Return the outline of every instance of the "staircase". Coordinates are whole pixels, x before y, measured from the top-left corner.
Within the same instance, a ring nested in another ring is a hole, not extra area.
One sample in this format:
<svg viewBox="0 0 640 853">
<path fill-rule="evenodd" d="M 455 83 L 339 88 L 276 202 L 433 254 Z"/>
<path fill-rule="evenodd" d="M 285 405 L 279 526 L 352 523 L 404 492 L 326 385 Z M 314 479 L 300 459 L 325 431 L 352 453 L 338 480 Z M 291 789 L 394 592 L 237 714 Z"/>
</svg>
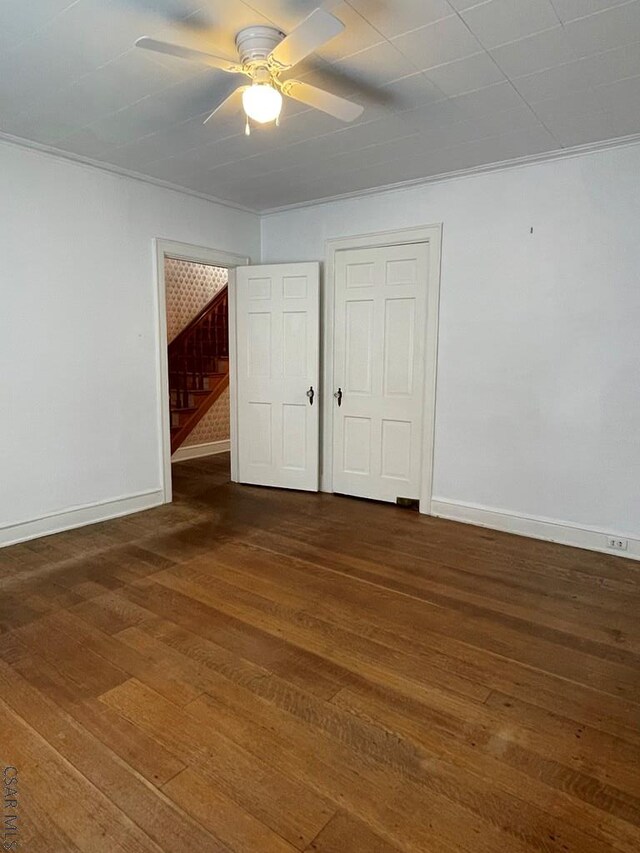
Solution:
<svg viewBox="0 0 640 853">
<path fill-rule="evenodd" d="M 228 311 L 228 293 L 226 285 L 171 342 L 168 347 L 171 431 L 171 454 L 175 452 L 228 386 L 229 382 Z"/>
</svg>

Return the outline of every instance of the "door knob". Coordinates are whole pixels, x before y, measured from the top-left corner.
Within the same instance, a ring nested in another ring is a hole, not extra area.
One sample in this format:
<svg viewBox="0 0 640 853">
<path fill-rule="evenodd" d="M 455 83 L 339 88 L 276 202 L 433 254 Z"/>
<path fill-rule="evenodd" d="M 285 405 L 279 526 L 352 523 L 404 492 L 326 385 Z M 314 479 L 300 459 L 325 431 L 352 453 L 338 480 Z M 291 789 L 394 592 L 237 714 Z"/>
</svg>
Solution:
<svg viewBox="0 0 640 853">
<path fill-rule="evenodd" d="M 311 406 L 312 405 L 313 405 L 315 393 L 312 385 L 309 390 L 305 393 L 308 398 Z"/>
<path fill-rule="evenodd" d="M 341 406 L 343 394 L 341 388 L 337 388 L 339 389 L 333 394 L 336 399 L 339 407 Z"/>
</svg>

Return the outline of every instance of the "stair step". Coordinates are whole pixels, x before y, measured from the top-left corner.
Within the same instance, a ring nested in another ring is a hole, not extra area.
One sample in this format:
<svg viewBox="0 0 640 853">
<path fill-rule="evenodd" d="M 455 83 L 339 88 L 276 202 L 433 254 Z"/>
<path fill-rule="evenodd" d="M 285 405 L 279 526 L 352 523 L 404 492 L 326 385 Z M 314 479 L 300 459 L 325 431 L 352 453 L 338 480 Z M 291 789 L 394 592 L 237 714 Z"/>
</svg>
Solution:
<svg viewBox="0 0 640 853">
<path fill-rule="evenodd" d="M 211 371 L 213 372 L 203 373 L 204 378 L 211 377 L 220 377 L 226 375 L 226 371 Z M 169 372 L 171 376 L 181 376 L 183 372 L 178 370 L 173 370 Z M 188 376 L 189 379 L 192 379 L 191 371 L 187 371 L 189 375 Z"/>
<path fill-rule="evenodd" d="M 228 374 L 224 374 L 221 381 L 217 382 L 208 394 L 190 392 L 191 399 L 197 397 L 200 401 L 198 405 L 186 407 L 182 406 L 171 409 L 171 442 L 172 454 L 179 447 L 194 427 L 206 413 L 228 385 Z"/>
<path fill-rule="evenodd" d="M 204 374 L 204 380 L 206 387 L 203 389 L 195 387 L 195 378 L 187 376 L 187 390 L 199 393 L 213 390 L 220 380 L 222 380 L 227 374 L 223 372 Z M 169 378 L 170 391 L 177 391 L 182 384 L 182 378 L 179 373 L 170 373 Z"/>
<path fill-rule="evenodd" d="M 199 405 L 201 400 L 207 397 L 211 393 L 211 389 L 198 390 L 188 389 L 187 393 L 189 397 L 188 407 L 193 408 L 197 408 Z M 178 407 L 178 403 L 184 394 L 184 390 L 170 389 L 170 406 L 172 410 Z"/>
<path fill-rule="evenodd" d="M 171 408 L 171 427 L 182 427 L 191 417 L 197 410 L 197 407 L 190 407 L 186 408 Z"/>
</svg>

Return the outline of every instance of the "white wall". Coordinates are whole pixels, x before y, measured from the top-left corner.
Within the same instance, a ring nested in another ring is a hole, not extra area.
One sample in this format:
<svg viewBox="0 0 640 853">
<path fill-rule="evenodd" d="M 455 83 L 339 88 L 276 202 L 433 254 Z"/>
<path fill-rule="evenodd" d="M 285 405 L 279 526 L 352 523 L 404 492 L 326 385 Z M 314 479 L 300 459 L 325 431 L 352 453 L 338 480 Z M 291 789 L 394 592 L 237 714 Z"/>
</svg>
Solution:
<svg viewBox="0 0 640 853">
<path fill-rule="evenodd" d="M 634 146 L 312 206 L 269 215 L 262 219 L 262 261 L 323 260 L 325 239 L 443 222 L 443 244 L 435 444 L 434 498 L 451 507 L 450 514 L 470 518 L 499 527 L 501 520 L 471 509 L 494 509 L 503 514 L 550 520 L 578 528 L 620 532 L 640 538 L 640 147 Z M 576 540 L 595 548 L 604 545 L 604 536 L 595 534 L 588 543 L 583 535 Z M 520 531 L 537 534 L 530 524 Z"/>
<path fill-rule="evenodd" d="M 262 217 L 262 260 L 323 260 L 325 238 L 441 222 L 444 227 L 435 458 L 434 498 L 455 515 L 499 526 L 507 518 L 542 519 L 597 532 L 587 544 L 598 548 L 606 531 L 640 538 L 640 147 L 627 147 L 556 161 L 304 208 Z M 160 501 L 161 464 L 156 377 L 156 298 L 152 238 L 159 237 L 260 257 L 260 230 L 257 216 L 0 142 L 0 544 L 145 506 Z M 527 522 L 521 531 L 547 535 L 554 529 Z"/>
<path fill-rule="evenodd" d="M 259 258 L 260 248 L 259 217 L 155 186 L 7 144 L 0 144 L 0 544 L 159 502 L 161 470 L 156 363 L 158 350 L 156 285 L 152 241 L 157 236 Z"/>
</svg>

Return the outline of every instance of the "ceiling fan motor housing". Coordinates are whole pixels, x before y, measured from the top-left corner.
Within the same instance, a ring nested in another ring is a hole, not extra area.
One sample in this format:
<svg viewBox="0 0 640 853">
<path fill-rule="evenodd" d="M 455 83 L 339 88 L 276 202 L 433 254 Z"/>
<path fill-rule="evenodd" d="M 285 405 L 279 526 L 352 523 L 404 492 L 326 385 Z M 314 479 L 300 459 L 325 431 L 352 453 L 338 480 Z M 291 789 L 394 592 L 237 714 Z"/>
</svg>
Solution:
<svg viewBox="0 0 640 853">
<path fill-rule="evenodd" d="M 274 27 L 256 25 L 242 29 L 236 36 L 236 44 L 242 65 L 266 62 L 267 58 L 271 52 L 284 38 L 284 33 Z"/>
</svg>

